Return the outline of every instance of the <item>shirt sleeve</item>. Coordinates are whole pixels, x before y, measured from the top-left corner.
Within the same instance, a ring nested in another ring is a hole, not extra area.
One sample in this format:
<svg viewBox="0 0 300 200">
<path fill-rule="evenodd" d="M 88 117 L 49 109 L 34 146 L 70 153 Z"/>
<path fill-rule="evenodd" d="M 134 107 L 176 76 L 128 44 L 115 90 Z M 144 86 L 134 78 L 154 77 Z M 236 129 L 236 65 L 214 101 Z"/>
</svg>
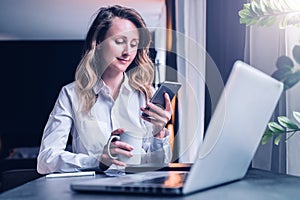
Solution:
<svg viewBox="0 0 300 200">
<path fill-rule="evenodd" d="M 145 151 L 146 152 L 143 159 L 143 163 L 162 164 L 166 165 L 167 164 L 171 162 L 172 156 L 172 151 L 169 142 L 169 132 L 166 128 L 165 130 L 166 132 L 166 136 L 163 138 L 157 138 L 153 136 L 147 138 L 144 144 L 143 148 Z M 151 135 L 152 135 L 152 130 L 150 131 Z"/>
<path fill-rule="evenodd" d="M 72 107 L 70 95 L 68 95 L 67 89 L 64 87 L 61 91 L 53 109 L 50 115 L 47 123 L 45 127 L 41 143 L 39 154 L 37 160 L 37 170 L 40 174 L 44 174 L 54 172 L 62 172 L 77 171 L 81 168 L 94 167 L 98 166 L 98 161 L 96 158 L 83 154 L 76 154 L 65 150 L 70 132 L 72 127 L 73 120 Z"/>
</svg>

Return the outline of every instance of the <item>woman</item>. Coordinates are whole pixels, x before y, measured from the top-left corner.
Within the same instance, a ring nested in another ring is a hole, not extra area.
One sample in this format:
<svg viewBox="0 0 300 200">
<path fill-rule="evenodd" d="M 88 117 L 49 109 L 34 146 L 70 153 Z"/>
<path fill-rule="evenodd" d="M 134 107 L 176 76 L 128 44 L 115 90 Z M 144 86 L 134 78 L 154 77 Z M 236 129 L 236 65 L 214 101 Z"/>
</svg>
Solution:
<svg viewBox="0 0 300 200">
<path fill-rule="evenodd" d="M 147 29 L 144 20 L 135 10 L 119 6 L 100 8 L 87 34 L 84 54 L 77 68 L 74 82 L 63 87 L 60 93 L 53 110 L 50 115 L 43 134 L 38 160 L 37 169 L 39 173 L 44 174 L 54 172 L 62 172 L 77 171 L 85 168 L 100 167 L 103 171 L 125 166 L 126 164 L 112 157 L 108 156 L 106 143 L 111 135 L 122 134 L 125 130 L 133 129 L 143 131 L 142 163 L 168 163 L 172 157 L 168 141 L 168 132 L 164 127 L 170 119 L 173 112 L 168 95 L 165 93 L 166 109 L 161 109 L 148 101 L 154 92 L 151 85 L 153 81 L 153 65 L 148 56 L 148 50 L 151 39 L 150 33 Z M 129 144 L 117 140 L 110 145 L 110 153 L 117 156 L 121 154 L 130 157 L 132 148 Z M 70 132 L 72 136 L 72 152 L 65 150 Z M 140 112 L 145 112 L 149 117 L 143 117 Z M 144 109 L 147 105 L 151 109 Z"/>
</svg>

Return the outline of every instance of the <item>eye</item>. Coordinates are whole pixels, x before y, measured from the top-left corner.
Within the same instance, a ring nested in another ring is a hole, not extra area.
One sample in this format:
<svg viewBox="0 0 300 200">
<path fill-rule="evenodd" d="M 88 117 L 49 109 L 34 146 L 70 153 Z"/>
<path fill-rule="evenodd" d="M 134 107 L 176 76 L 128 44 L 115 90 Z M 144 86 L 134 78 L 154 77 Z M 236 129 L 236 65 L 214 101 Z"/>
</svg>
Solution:
<svg viewBox="0 0 300 200">
<path fill-rule="evenodd" d="M 115 40 L 116 44 L 124 44 L 126 42 L 125 39 L 121 38 L 118 38 Z"/>
<path fill-rule="evenodd" d="M 138 46 L 138 41 L 137 40 L 133 40 L 130 44 L 131 47 L 133 48 Z"/>
</svg>

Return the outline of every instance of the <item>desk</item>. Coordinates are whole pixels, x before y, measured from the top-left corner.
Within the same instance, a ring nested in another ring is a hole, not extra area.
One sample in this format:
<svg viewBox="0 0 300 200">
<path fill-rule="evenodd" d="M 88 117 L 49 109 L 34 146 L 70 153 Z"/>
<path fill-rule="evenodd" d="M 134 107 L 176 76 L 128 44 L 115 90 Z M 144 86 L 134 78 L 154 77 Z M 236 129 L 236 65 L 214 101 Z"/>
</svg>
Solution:
<svg viewBox="0 0 300 200">
<path fill-rule="evenodd" d="M 70 183 L 75 181 L 88 180 L 94 179 L 96 177 L 83 177 L 61 178 L 48 178 L 42 177 L 18 187 L 0 194 L 0 199 L 18 199 L 22 200 L 26 199 L 43 200 L 61 199 L 66 200 L 89 199 L 111 199 L 115 200 L 122 199 L 175 199 L 208 199 L 215 200 L 220 199 L 224 200 L 228 199 L 232 200 L 236 199 L 241 200 L 259 200 L 263 199 L 272 200 L 281 200 L 286 199 L 291 200 L 300 198 L 300 178 L 282 174 L 275 174 L 270 172 L 254 169 L 250 169 L 244 179 L 242 180 L 220 186 L 189 195 L 180 197 L 164 197 L 139 195 L 109 194 L 90 194 L 73 192 L 70 188 Z M 96 178 L 102 177 L 104 175 L 97 175 Z"/>
</svg>

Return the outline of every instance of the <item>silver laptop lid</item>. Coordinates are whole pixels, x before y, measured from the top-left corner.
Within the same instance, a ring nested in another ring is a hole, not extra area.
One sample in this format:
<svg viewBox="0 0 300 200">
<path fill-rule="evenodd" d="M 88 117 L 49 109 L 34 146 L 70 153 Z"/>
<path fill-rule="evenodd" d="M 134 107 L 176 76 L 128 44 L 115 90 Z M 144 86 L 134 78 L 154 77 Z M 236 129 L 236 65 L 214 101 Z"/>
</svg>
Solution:
<svg viewBox="0 0 300 200">
<path fill-rule="evenodd" d="M 187 193 L 208 187 L 243 178 L 256 151 L 267 124 L 275 108 L 283 90 L 283 84 L 269 76 L 241 61 L 235 61 L 232 71 L 219 100 L 219 101 L 206 132 L 204 141 L 200 149 L 198 158 L 195 162 L 191 170 L 186 183 L 182 192 Z"/>
</svg>

